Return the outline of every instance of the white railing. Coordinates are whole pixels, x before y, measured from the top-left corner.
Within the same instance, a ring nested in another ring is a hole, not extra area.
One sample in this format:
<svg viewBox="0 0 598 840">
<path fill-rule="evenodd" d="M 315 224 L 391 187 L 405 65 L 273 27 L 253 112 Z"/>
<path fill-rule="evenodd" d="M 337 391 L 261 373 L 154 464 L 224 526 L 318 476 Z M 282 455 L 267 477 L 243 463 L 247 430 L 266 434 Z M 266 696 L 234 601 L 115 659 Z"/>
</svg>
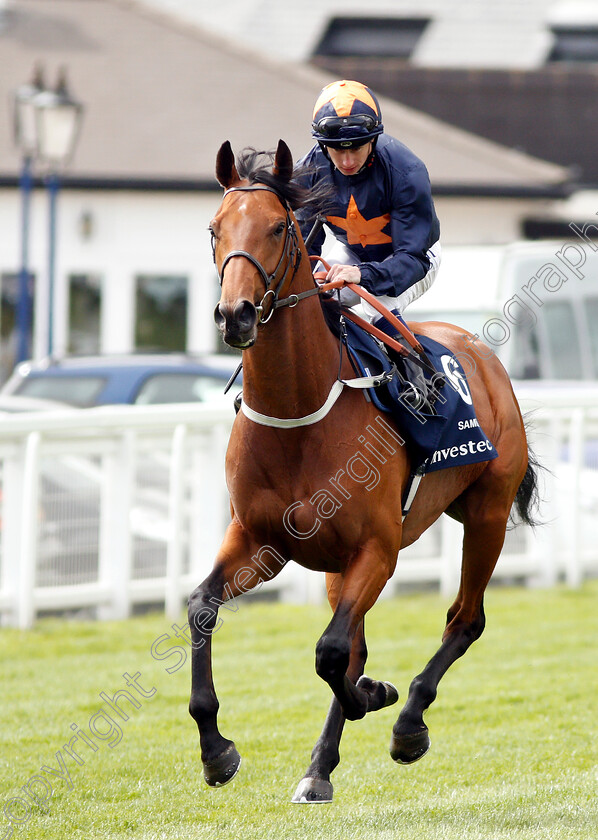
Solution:
<svg viewBox="0 0 598 840">
<path fill-rule="evenodd" d="M 224 479 L 224 454 L 233 417 L 232 406 L 148 406 L 144 407 L 113 406 L 87 410 L 66 410 L 4 416 L 0 421 L 0 613 L 4 624 L 30 627 L 38 614 L 50 611 L 87 611 L 100 618 L 124 618 L 140 605 L 163 604 L 169 616 L 178 616 L 184 599 L 210 570 L 230 513 Z M 550 472 L 543 475 L 543 517 L 548 523 L 535 531 L 522 527 L 509 532 L 494 578 L 549 586 L 562 578 L 572 587 L 598 571 L 598 393 L 588 388 L 520 388 L 518 394 L 523 409 L 534 409 L 532 444 Z M 396 573 L 384 592 L 389 595 L 412 584 L 433 583 L 449 595 L 459 583 L 461 526 L 444 516 L 414 545 L 400 554 Z M 265 585 L 285 599 L 303 601 L 323 598 L 323 577 L 290 563 L 276 579 Z"/>
</svg>

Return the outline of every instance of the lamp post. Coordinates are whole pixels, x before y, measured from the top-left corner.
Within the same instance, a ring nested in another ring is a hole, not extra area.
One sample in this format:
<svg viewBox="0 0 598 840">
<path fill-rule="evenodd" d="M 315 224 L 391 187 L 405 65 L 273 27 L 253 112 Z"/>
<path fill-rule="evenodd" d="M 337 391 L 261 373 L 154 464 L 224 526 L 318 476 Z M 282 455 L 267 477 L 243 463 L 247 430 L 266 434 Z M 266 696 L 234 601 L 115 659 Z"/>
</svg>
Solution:
<svg viewBox="0 0 598 840">
<path fill-rule="evenodd" d="M 78 137 L 83 113 L 83 106 L 71 96 L 68 90 L 65 70 L 62 68 L 55 91 L 44 90 L 34 98 L 34 107 L 38 158 L 46 167 L 49 206 L 48 273 L 48 336 L 47 347 L 48 355 L 52 355 L 54 347 L 54 316 L 57 204 L 60 181 L 60 173 L 72 157 Z"/>
<path fill-rule="evenodd" d="M 31 193 L 33 185 L 32 168 L 37 149 L 37 141 L 35 111 L 35 99 L 44 88 L 41 68 L 37 66 L 31 83 L 20 86 L 15 93 L 13 117 L 15 142 L 22 155 L 22 165 L 20 179 L 21 205 L 21 260 L 19 274 L 16 312 L 17 344 L 15 362 L 20 363 L 29 357 L 29 336 L 31 325 L 29 258 L 29 238 Z"/>
</svg>

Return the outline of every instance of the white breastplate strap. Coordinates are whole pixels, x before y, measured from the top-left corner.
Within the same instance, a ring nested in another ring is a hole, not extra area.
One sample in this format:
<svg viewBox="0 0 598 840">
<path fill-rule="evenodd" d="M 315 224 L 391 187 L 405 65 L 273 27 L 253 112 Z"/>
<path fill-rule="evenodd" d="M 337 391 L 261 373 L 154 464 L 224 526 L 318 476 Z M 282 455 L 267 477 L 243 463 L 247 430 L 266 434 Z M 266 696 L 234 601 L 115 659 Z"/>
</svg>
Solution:
<svg viewBox="0 0 598 840">
<path fill-rule="evenodd" d="M 276 418 L 256 412 L 247 405 L 243 399 L 241 403 L 241 410 L 249 419 L 258 424 L 278 428 L 294 428 L 314 424 L 318 422 L 328 414 L 338 399 L 345 385 L 349 387 L 365 389 L 378 386 L 381 382 L 388 381 L 390 377 L 382 375 L 361 377 L 349 380 L 336 380 L 333 384 L 325 403 L 316 411 L 311 414 L 298 418 Z"/>
</svg>

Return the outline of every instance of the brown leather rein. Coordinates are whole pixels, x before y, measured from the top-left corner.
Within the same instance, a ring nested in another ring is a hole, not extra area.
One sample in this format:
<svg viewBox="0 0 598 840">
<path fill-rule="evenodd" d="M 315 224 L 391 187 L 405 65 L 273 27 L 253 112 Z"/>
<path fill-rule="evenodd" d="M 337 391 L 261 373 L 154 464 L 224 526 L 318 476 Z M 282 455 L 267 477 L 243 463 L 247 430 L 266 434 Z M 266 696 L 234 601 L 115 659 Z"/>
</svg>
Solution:
<svg viewBox="0 0 598 840">
<path fill-rule="evenodd" d="M 273 272 L 269 274 L 260 262 L 250 252 L 240 249 L 229 252 L 224 259 L 218 273 L 221 286 L 223 282 L 225 268 L 231 259 L 241 257 L 251 262 L 258 271 L 264 282 L 266 291 L 260 303 L 256 307 L 260 323 L 264 324 L 268 322 L 276 309 L 286 307 L 293 308 L 302 300 L 312 296 L 347 287 L 371 305 L 404 337 L 407 342 L 423 360 L 422 366 L 433 369 L 422 347 L 413 333 L 369 292 L 358 284 L 350 283 L 340 280 L 318 284 L 312 289 L 283 298 L 278 296 L 292 268 L 291 284 L 301 263 L 301 253 L 295 224 L 291 217 L 291 208 L 274 189 L 261 184 L 228 188 L 224 193 L 223 198 L 231 192 L 265 191 L 273 193 L 281 202 L 286 212 L 286 235 L 281 256 Z M 344 316 L 384 343 L 401 356 L 411 355 L 407 349 L 396 340 L 348 309 L 343 309 Z M 325 278 L 331 267 L 321 257 L 309 257 L 310 260 L 319 261 L 327 272 L 315 272 L 314 281 Z M 272 299 L 266 315 L 264 317 L 265 303 L 270 295 Z M 286 265 L 280 279 L 275 280 L 286 258 Z M 214 238 L 212 232 L 212 249 L 214 262 L 216 265 Z"/>
</svg>

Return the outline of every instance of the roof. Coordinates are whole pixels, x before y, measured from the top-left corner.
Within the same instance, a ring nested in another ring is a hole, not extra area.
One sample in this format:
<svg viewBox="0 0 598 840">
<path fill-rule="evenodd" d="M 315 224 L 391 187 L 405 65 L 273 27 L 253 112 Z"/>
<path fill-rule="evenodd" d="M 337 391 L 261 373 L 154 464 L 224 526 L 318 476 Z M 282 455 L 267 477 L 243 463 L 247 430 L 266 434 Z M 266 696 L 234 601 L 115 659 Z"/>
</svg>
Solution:
<svg viewBox="0 0 598 840">
<path fill-rule="evenodd" d="M 284 138 L 297 158 L 311 146 L 309 127 L 313 103 L 322 86 L 333 78 L 322 71 L 270 59 L 164 13 L 160 13 L 135 0 L 12 0 L 0 30 L 0 100 L 7 102 L 17 87 L 30 79 L 33 66 L 40 61 L 46 68 L 47 83 L 53 84 L 60 65 L 67 66 L 71 92 L 85 104 L 84 126 L 68 177 L 109 182 L 203 182 L 212 187 L 215 155 L 222 141 L 230 139 L 234 147 L 274 148 L 279 137 Z M 412 109 L 381 99 L 386 130 L 402 140 L 427 163 L 434 187 L 450 190 L 459 186 L 497 190 L 550 190 L 568 178 L 565 170 L 481 139 Z M 18 153 L 12 142 L 9 110 L 0 108 L 0 179 L 16 178 L 20 165 Z M 223 4 L 231 11 L 234 1 Z"/>
<path fill-rule="evenodd" d="M 361 0 L 303 0 L 299 3 L 289 3 L 278 0 L 221 0 L 217 3 L 206 3 L 195 0 L 142 0 L 146 5 L 163 9 L 215 32 L 235 38 L 259 50 L 267 49 L 274 55 L 296 61 L 307 61 L 314 52 L 331 18 L 356 16 L 430 18 L 430 23 L 418 42 L 411 62 L 417 66 L 456 67 L 533 68 L 543 64 L 554 42 L 550 24 L 597 23 L 596 0 L 450 0 L 368 0 L 367 5 Z"/>
</svg>

